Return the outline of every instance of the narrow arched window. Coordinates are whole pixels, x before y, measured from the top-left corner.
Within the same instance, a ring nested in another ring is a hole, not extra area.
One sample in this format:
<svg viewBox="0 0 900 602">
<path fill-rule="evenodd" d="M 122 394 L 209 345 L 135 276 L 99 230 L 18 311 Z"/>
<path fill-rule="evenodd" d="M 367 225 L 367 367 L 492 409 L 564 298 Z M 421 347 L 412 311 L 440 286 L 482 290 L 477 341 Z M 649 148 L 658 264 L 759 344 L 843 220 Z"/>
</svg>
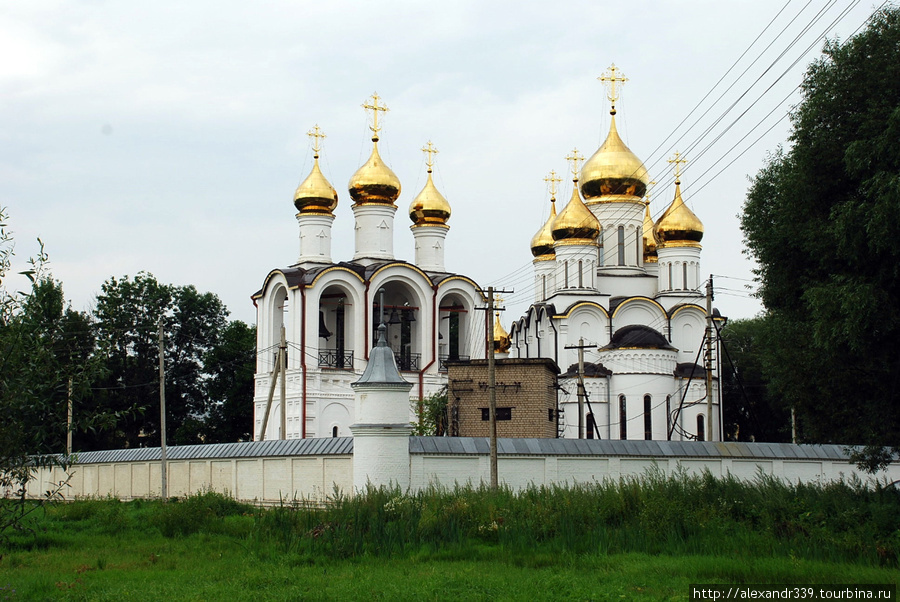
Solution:
<svg viewBox="0 0 900 602">
<path fill-rule="evenodd" d="M 583 288 L 583 264 L 582 260 L 578 260 L 578 286 L 579 288 Z"/>
<path fill-rule="evenodd" d="M 652 429 L 651 406 L 651 395 L 644 395 L 644 429 L 645 431 L 644 436 L 645 440 L 652 440 Z"/>
<path fill-rule="evenodd" d="M 705 417 L 701 414 L 697 416 L 697 441 L 705 441 Z"/>
<path fill-rule="evenodd" d="M 689 289 L 688 278 L 688 267 L 687 263 L 683 263 L 683 287 L 684 291 Z"/>
<path fill-rule="evenodd" d="M 595 421 L 593 413 L 589 413 L 587 416 L 586 425 L 587 430 L 586 435 L 586 439 L 594 439 L 596 431 Z"/>
<path fill-rule="evenodd" d="M 672 280 L 673 278 L 673 268 L 671 263 L 669 263 L 667 267 L 668 267 L 668 275 L 667 290 L 673 290 L 674 288 Z"/>
<path fill-rule="evenodd" d="M 604 264 L 604 231 L 601 229 L 599 233 L 598 240 L 598 266 L 602 267 Z"/>
<path fill-rule="evenodd" d="M 568 261 L 564 261 L 564 288 L 568 288 L 569 286 L 569 268 Z"/>
<path fill-rule="evenodd" d="M 545 300 L 547 297 L 547 292 L 546 275 L 542 275 L 542 300 Z"/>
<path fill-rule="evenodd" d="M 635 265 L 640 266 L 643 254 L 642 251 L 642 241 L 643 243 L 642 228 L 636 228 L 635 233 L 636 234 L 635 241 Z"/>
<path fill-rule="evenodd" d="M 332 436 L 333 438 L 337 438 L 338 436 L 338 428 L 337 426 L 333 426 L 332 431 Z"/>
<path fill-rule="evenodd" d="M 625 235 L 623 226 L 618 226 L 618 243 L 617 247 L 618 253 L 618 266 L 625 266 Z"/>
<path fill-rule="evenodd" d="M 619 413 L 620 435 L 620 439 L 623 440 L 627 439 L 626 416 L 626 397 L 623 395 L 619 395 Z"/>
</svg>

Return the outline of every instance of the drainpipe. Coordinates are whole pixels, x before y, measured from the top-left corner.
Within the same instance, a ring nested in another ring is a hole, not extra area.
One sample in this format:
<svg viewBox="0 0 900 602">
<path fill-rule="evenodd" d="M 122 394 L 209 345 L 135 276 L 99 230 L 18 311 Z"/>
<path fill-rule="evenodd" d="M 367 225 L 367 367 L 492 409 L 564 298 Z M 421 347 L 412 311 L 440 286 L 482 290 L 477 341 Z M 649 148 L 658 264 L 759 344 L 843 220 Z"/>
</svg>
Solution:
<svg viewBox="0 0 900 602">
<path fill-rule="evenodd" d="M 433 285 L 432 312 L 432 329 L 431 338 L 432 356 L 431 361 L 420 370 L 418 374 L 419 396 L 419 401 L 418 406 L 420 419 L 423 406 L 424 392 L 424 373 L 435 363 L 437 356 L 437 334 L 436 330 L 439 318 L 437 310 L 437 285 Z"/>
</svg>

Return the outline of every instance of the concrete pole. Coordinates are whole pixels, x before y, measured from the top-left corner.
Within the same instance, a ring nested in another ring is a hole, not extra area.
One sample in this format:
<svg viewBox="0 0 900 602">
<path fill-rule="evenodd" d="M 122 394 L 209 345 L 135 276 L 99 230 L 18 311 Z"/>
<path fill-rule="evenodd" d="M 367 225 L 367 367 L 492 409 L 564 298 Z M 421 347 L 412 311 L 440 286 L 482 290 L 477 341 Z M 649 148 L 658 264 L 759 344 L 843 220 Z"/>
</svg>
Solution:
<svg viewBox="0 0 900 602">
<path fill-rule="evenodd" d="M 281 407 L 280 420 L 280 439 L 286 439 L 286 367 L 287 357 L 286 334 L 284 323 L 282 324 L 281 331 L 281 338 L 279 350 L 279 364 L 278 368 L 281 375 L 280 388 Z"/>
<path fill-rule="evenodd" d="M 496 490 L 498 486 L 497 428 L 496 419 L 496 391 L 494 353 L 494 337 L 492 316 L 494 311 L 494 287 L 488 287 L 488 304 L 486 329 L 488 350 L 489 404 L 490 434 L 490 484 L 492 489 Z"/>
<path fill-rule="evenodd" d="M 713 351 L 713 332 L 714 328 L 712 311 L 713 291 L 713 277 L 711 274 L 707 283 L 706 298 L 706 310 L 707 316 L 706 339 L 706 358 L 705 362 L 706 372 L 706 384 L 707 418 L 706 440 L 713 440 L 713 410 L 712 377 L 713 365 L 712 361 Z"/>
<path fill-rule="evenodd" d="M 164 339 L 163 326 L 163 318 L 160 316 L 159 323 L 158 341 L 159 353 L 159 378 L 160 400 L 160 412 L 161 462 L 161 497 L 164 502 L 167 500 L 167 467 L 166 444 L 166 416 L 165 391 Z"/>
<path fill-rule="evenodd" d="M 578 409 L 578 439 L 585 438 L 585 431 L 584 424 L 585 420 L 584 409 L 584 340 L 580 337 L 578 351 L 578 387 L 577 391 Z"/>
</svg>

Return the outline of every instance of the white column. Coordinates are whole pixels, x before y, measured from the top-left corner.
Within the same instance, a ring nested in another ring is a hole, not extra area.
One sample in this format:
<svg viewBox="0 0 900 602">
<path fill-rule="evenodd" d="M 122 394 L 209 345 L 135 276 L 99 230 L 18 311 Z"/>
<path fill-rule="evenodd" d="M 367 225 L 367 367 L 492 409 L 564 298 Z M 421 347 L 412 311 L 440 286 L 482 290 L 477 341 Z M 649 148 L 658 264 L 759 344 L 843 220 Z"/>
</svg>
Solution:
<svg viewBox="0 0 900 602">
<path fill-rule="evenodd" d="M 410 227 L 415 240 L 415 265 L 424 271 L 445 272 L 444 261 L 444 246 L 449 227 L 445 225 L 426 225 L 418 226 L 414 225 Z"/>
<path fill-rule="evenodd" d="M 382 204 L 355 204 L 352 208 L 355 218 L 355 252 L 353 260 L 366 259 L 383 259 L 390 260 L 394 259 L 393 244 L 394 216 L 397 210 L 397 206 Z"/>
<path fill-rule="evenodd" d="M 308 214 L 298 213 L 296 217 L 299 225 L 300 253 L 297 263 L 332 263 L 331 254 L 331 229 L 335 216 L 325 214 Z"/>
</svg>

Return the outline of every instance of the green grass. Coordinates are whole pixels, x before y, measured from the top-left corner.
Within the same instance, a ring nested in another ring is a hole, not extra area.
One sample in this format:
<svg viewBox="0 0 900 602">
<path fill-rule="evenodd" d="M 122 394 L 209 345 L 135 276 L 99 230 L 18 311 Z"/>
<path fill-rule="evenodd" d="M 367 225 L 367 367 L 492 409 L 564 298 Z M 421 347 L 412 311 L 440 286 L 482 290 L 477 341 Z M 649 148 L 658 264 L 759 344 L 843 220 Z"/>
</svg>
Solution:
<svg viewBox="0 0 900 602">
<path fill-rule="evenodd" d="M 426 491 L 408 496 L 385 488 L 352 498 L 337 495 L 324 510 L 293 502 L 269 510 L 241 504 L 219 494 L 205 493 L 165 504 L 155 501 L 88 500 L 51 505 L 33 515 L 27 530 L 0 543 L 0 600 L 72 600 L 355 599 L 686 599 L 690 583 L 897 583 L 900 542 L 900 494 L 893 488 L 866 489 L 858 483 L 787 486 L 768 478 L 749 485 L 730 479 L 649 474 L 645 478 L 568 488 L 534 488 L 520 493 L 474 488 Z"/>
</svg>

